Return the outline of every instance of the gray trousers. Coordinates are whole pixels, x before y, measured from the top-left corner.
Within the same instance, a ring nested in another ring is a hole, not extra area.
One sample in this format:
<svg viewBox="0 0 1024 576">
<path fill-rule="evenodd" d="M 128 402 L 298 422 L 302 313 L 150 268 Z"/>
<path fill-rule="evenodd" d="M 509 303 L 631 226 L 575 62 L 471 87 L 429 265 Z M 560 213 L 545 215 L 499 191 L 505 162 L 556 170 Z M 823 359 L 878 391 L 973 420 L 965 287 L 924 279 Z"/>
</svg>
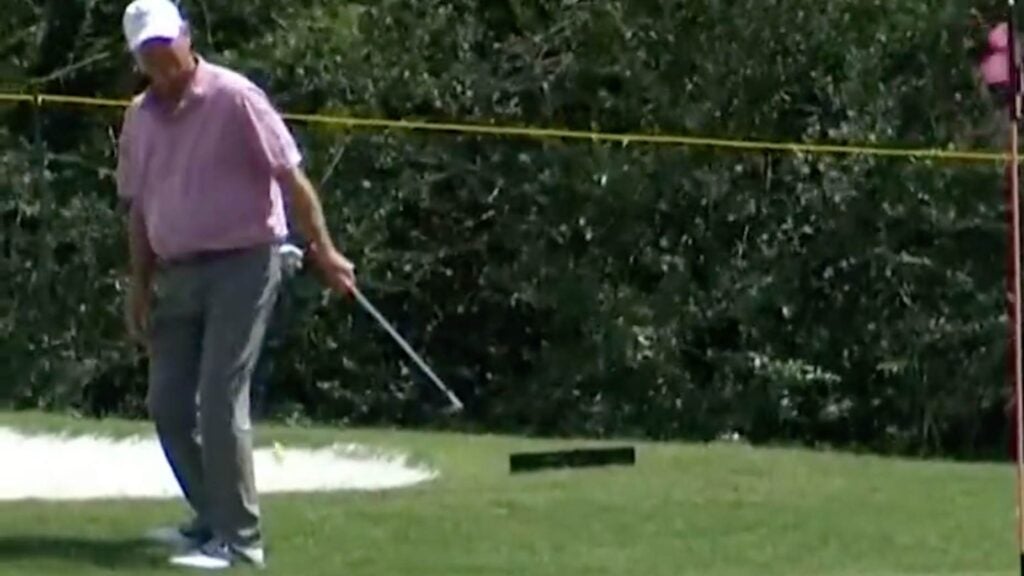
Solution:
<svg viewBox="0 0 1024 576">
<path fill-rule="evenodd" d="M 269 245 L 159 266 L 154 279 L 154 300 L 151 320 L 148 406 L 162 446 L 174 474 L 201 525 L 226 542 L 240 546 L 262 546 L 260 511 L 255 483 L 252 454 L 253 439 L 250 412 L 250 381 L 281 282 L 281 263 L 277 247 Z"/>
</svg>

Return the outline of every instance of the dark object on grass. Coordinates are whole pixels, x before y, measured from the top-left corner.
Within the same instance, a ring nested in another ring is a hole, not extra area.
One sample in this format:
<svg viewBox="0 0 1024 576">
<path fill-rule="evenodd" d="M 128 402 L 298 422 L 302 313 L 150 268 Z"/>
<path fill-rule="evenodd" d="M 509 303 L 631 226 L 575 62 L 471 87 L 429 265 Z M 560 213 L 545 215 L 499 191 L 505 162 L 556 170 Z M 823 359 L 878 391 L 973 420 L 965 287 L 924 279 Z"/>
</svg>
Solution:
<svg viewBox="0 0 1024 576">
<path fill-rule="evenodd" d="M 510 473 L 528 472 L 554 468 L 572 468 L 620 465 L 634 465 L 636 460 L 635 449 L 631 446 L 626 447 L 590 448 L 543 452 L 515 453 L 511 454 L 509 459 Z"/>
</svg>

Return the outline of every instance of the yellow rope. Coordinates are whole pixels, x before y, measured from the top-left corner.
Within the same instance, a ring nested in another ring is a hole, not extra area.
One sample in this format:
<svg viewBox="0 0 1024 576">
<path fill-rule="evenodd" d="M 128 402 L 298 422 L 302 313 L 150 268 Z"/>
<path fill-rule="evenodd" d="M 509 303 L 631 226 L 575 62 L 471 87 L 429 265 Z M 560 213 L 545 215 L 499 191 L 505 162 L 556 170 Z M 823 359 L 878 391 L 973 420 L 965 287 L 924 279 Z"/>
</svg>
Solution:
<svg viewBox="0 0 1024 576">
<path fill-rule="evenodd" d="M 819 155 L 850 155 L 909 158 L 974 162 L 990 162 L 1005 161 L 1008 157 L 1007 153 L 999 152 L 851 145 L 794 143 L 699 137 L 695 136 L 619 133 L 528 127 L 517 127 L 479 124 L 364 118 L 315 114 L 286 114 L 282 116 L 288 120 L 313 124 L 336 125 L 354 127 L 429 131 L 498 136 L 513 136 L 539 138 L 587 140 L 597 142 L 615 142 L 623 144 L 649 144 L 706 147 L 747 151 L 773 151 Z M 0 102 L 27 102 L 42 105 L 47 103 L 102 107 L 125 107 L 130 103 L 125 100 L 46 94 L 20 94 L 0 93 Z"/>
</svg>

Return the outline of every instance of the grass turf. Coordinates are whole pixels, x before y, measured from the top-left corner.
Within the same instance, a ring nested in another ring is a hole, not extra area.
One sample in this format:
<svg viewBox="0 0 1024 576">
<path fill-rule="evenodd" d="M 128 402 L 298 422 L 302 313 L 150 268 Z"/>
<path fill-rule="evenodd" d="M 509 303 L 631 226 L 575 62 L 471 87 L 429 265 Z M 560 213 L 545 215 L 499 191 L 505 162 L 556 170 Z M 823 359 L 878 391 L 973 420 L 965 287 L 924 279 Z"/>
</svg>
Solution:
<svg viewBox="0 0 1024 576">
<path fill-rule="evenodd" d="M 549 472 L 517 476 L 508 475 L 509 452 L 582 445 L 578 442 L 394 431 L 313 429 L 260 426 L 260 443 L 276 440 L 288 445 L 320 445 L 341 440 L 404 450 L 442 470 L 442 478 L 414 488 L 371 494 L 266 495 L 262 497 L 268 542 L 268 574 L 345 575 L 489 576 L 493 575 L 808 576 L 1016 575 L 1013 466 L 921 462 L 781 449 L 753 449 L 740 445 L 694 445 L 638 443 L 636 467 Z M 166 565 L 164 552 L 137 540 L 150 527 L 184 519 L 181 502 L 99 502 L 81 503 L 0 503 L 0 575 L 182 574 Z M 48 415 L 0 413 L 0 425 L 27 430 L 120 435 L 150 431 L 148 424 L 117 421 L 95 422 Z"/>
</svg>

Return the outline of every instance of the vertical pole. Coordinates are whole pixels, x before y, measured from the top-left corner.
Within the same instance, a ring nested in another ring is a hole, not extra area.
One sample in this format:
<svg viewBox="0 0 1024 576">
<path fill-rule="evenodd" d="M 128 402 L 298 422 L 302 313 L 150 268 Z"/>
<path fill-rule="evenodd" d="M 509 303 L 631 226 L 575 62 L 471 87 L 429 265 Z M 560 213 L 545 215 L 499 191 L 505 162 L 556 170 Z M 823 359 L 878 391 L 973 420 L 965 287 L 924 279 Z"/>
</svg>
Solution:
<svg viewBox="0 0 1024 576">
<path fill-rule="evenodd" d="M 1021 576 L 1024 576 L 1024 409 L 1022 389 L 1021 326 L 1020 316 L 1021 294 L 1020 260 L 1021 248 L 1019 181 L 1018 125 L 1021 115 L 1021 84 L 1016 35 L 1015 0 L 1008 0 L 1008 29 L 1011 100 L 1009 108 L 1010 142 L 1010 155 L 1008 168 L 1010 200 L 1012 251 L 1010 268 L 1012 292 L 1010 307 L 1010 318 L 1012 325 L 1012 354 L 1015 403 L 1016 439 L 1017 537 Z"/>
<path fill-rule="evenodd" d="M 36 190 L 41 199 L 45 196 L 46 184 L 45 180 L 46 156 L 43 139 L 42 122 L 42 98 L 39 94 L 35 94 L 33 98 L 33 140 L 35 160 L 35 164 L 37 168 L 37 175 Z"/>
<path fill-rule="evenodd" d="M 36 170 L 34 191 L 40 207 L 37 213 L 37 217 L 40 221 L 41 225 L 35 239 L 35 243 L 39 251 L 37 255 L 40 272 L 37 278 L 41 309 L 48 311 L 53 287 L 50 282 L 52 262 L 51 257 L 52 253 L 50 239 L 48 235 L 43 231 L 52 229 L 52 224 L 46 220 L 52 212 L 46 178 L 47 159 L 45 145 L 43 139 L 42 114 L 43 99 L 37 92 L 33 99 L 33 143 L 34 163 Z"/>
<path fill-rule="evenodd" d="M 35 94 L 32 103 L 33 154 L 34 164 L 36 168 L 35 191 L 37 195 L 37 199 L 40 200 L 44 197 L 45 185 L 45 153 L 42 138 L 42 99 L 39 94 Z"/>
</svg>

